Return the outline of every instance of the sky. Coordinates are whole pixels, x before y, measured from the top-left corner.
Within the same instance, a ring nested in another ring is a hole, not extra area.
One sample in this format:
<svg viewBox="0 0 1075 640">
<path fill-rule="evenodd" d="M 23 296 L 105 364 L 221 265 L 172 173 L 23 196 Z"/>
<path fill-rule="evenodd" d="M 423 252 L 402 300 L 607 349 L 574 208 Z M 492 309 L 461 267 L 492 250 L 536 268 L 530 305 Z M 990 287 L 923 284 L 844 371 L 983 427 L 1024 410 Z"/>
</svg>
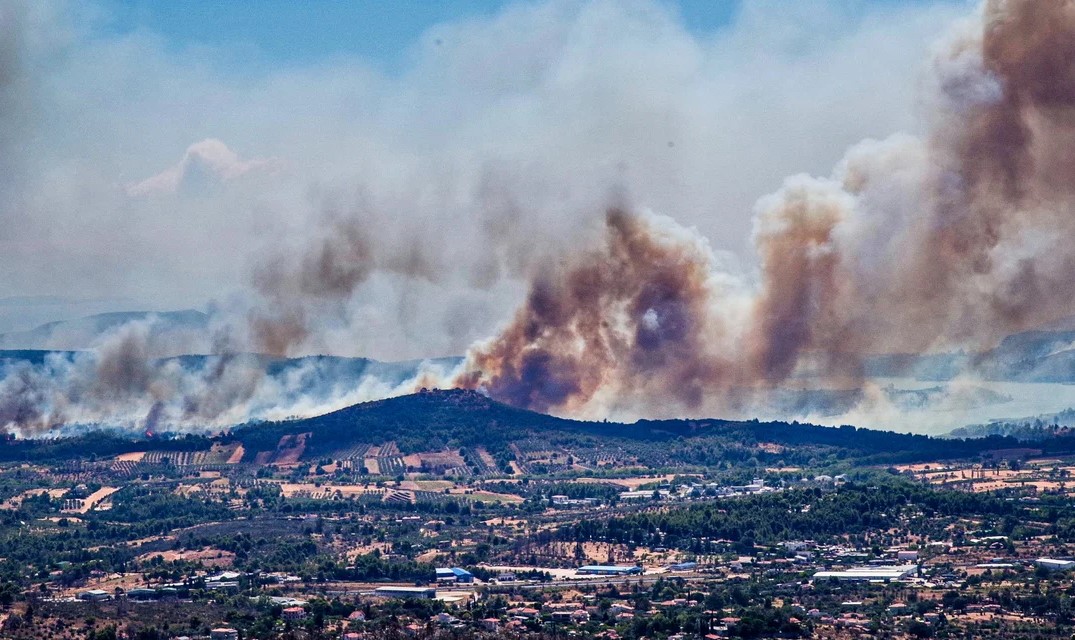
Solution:
<svg viewBox="0 0 1075 640">
<path fill-rule="evenodd" d="M 358 56 L 385 70 L 398 70 L 405 64 L 408 50 L 427 29 L 444 22 L 489 18 L 513 3 L 508 0 L 457 0 L 449 2 L 431 2 L 420 0 L 400 0 L 391 2 L 322 0 L 315 2 L 296 2 L 285 0 L 266 0 L 256 3 L 229 1 L 156 2 L 151 0 L 108 0 L 103 6 L 106 13 L 101 26 L 102 31 L 116 35 L 145 30 L 161 35 L 175 51 L 198 45 L 220 46 L 244 50 L 248 60 L 267 65 L 307 64 L 336 56 Z M 668 0 L 668 9 L 680 15 L 686 28 L 699 35 L 727 26 L 740 7 L 740 0 Z"/>
<path fill-rule="evenodd" d="M 241 316 L 281 295 L 264 284 L 289 282 L 323 321 L 302 350 L 391 359 L 456 354 L 509 319 L 535 274 L 599 233 L 605 207 L 615 201 L 669 216 L 704 236 L 728 269 L 749 275 L 755 267 L 751 240 L 756 202 L 794 174 L 828 175 L 849 147 L 864 139 L 923 130 L 920 86 L 934 41 L 969 10 L 967 3 L 829 0 L 809 3 L 666 0 L 391 2 L 198 2 L 6 0 L 0 3 L 0 308 L 0 332 L 104 310 L 194 308 Z M 309 291 L 302 280 L 325 250 L 371 252 L 371 263 L 339 297 Z M 362 243 L 340 243 L 339 228 L 361 228 Z"/>
</svg>

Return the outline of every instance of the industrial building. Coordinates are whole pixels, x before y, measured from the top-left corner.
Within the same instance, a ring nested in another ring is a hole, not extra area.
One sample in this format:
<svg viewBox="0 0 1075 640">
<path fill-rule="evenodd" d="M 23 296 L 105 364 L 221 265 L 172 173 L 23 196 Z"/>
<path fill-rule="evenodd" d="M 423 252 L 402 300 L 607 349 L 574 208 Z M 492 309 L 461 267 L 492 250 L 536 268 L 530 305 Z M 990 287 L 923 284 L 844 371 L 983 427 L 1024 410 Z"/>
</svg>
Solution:
<svg viewBox="0 0 1075 640">
<path fill-rule="evenodd" d="M 593 575 L 614 576 L 639 575 L 643 573 L 643 569 L 639 566 L 599 565 L 587 565 L 578 568 L 576 572 L 579 575 Z"/>
<path fill-rule="evenodd" d="M 474 577 L 471 573 L 461 568 L 456 567 L 454 568 L 436 568 L 436 581 L 439 583 L 474 583 Z"/>
<path fill-rule="evenodd" d="M 1075 561 L 1071 560 L 1067 560 L 1047 558 L 1039 558 L 1034 562 L 1039 567 L 1049 571 L 1066 571 L 1075 568 Z"/>
<path fill-rule="evenodd" d="M 127 598 L 134 600 L 148 600 L 155 599 L 160 596 L 156 589 L 146 588 L 132 588 L 127 593 Z"/>
<path fill-rule="evenodd" d="M 436 588 L 427 587 L 383 586 L 385 587 L 379 587 L 374 590 L 375 595 L 392 598 L 398 598 L 405 599 L 409 598 L 418 599 L 436 599 Z"/>
<path fill-rule="evenodd" d="M 92 590 L 84 591 L 77 596 L 79 600 L 96 602 L 108 600 L 112 599 L 112 593 L 99 589 L 94 589 Z"/>
<path fill-rule="evenodd" d="M 880 566 L 860 567 L 836 571 L 820 571 L 814 574 L 814 580 L 835 579 L 845 581 L 884 581 L 895 580 L 911 576 L 917 573 L 919 566 L 912 564 L 906 565 Z"/>
</svg>

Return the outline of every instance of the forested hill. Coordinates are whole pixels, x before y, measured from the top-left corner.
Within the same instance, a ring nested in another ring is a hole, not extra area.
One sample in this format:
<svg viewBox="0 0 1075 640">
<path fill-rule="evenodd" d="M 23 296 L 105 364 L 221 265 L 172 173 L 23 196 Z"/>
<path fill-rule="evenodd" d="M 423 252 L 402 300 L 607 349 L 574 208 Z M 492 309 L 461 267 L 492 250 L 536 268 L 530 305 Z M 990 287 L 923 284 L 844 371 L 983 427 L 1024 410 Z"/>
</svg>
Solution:
<svg viewBox="0 0 1075 640">
<path fill-rule="evenodd" d="M 424 390 L 416 394 L 355 405 L 325 415 L 299 420 L 245 425 L 232 433 L 251 451 L 272 449 L 283 435 L 310 433 L 309 443 L 315 450 L 330 451 L 358 442 L 377 444 L 395 440 L 404 453 L 452 447 L 484 446 L 492 450 L 500 450 L 512 442 L 531 437 L 575 437 L 656 441 L 679 441 L 692 438 L 738 446 L 766 443 L 789 447 L 820 447 L 842 449 L 855 457 L 887 461 L 926 460 L 973 456 L 985 451 L 1029 446 L 1024 442 L 1000 436 L 972 440 L 944 439 L 843 426 L 835 428 L 792 422 L 732 421 L 716 419 L 688 420 L 644 420 L 632 423 L 588 422 L 561 418 L 510 407 L 471 390 Z M 1050 452 L 1069 451 L 1075 446 L 1075 439 L 1063 438 L 1033 444 Z"/>
<path fill-rule="evenodd" d="M 829 453 L 843 459 L 876 464 L 972 457 L 994 450 L 1034 447 L 1049 455 L 1075 451 L 1075 436 L 1068 434 L 1029 443 L 1002 436 L 974 439 L 947 439 L 857 428 L 850 426 L 833 428 L 800 423 L 705 419 L 645 420 L 632 423 L 576 421 L 513 408 L 471 390 L 425 390 L 415 394 L 359 404 L 313 418 L 243 424 L 229 432 L 210 437 L 166 434 L 150 439 L 111 429 L 70 438 L 39 440 L 6 440 L 0 443 L 0 460 L 48 460 L 110 456 L 130 450 L 203 450 L 215 441 L 242 441 L 249 462 L 257 452 L 274 451 L 284 436 L 308 433 L 304 459 L 322 457 L 358 444 L 379 445 L 393 440 L 404 454 L 464 447 L 484 447 L 495 454 L 507 451 L 511 445 L 531 438 L 590 448 L 612 445 L 656 447 L 683 461 L 702 455 L 723 457 L 722 452 L 747 450 L 772 445 L 792 451 Z"/>
</svg>

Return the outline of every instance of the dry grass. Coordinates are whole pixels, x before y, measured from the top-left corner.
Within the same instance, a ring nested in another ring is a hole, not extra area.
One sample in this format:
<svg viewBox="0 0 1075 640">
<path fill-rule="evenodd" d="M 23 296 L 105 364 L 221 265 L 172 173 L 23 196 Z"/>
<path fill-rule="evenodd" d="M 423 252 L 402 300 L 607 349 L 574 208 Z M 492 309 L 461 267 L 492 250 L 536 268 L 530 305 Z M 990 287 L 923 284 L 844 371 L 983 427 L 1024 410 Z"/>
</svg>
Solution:
<svg viewBox="0 0 1075 640">
<path fill-rule="evenodd" d="M 603 478 L 579 478 L 577 482 L 586 483 L 613 484 L 627 488 L 634 491 L 643 485 L 656 482 L 669 482 L 676 477 L 670 474 L 659 476 L 645 476 L 626 478 L 607 479 Z"/>
<path fill-rule="evenodd" d="M 142 554 L 135 559 L 139 562 L 147 562 L 159 556 L 166 562 L 172 562 L 178 560 L 193 562 L 200 562 L 207 567 L 220 568 L 232 567 L 235 555 L 228 551 L 208 547 L 202 549 L 177 551 L 171 550 Z"/>
<path fill-rule="evenodd" d="M 0 504 L 0 509 L 14 510 L 19 508 L 24 500 L 46 494 L 55 499 L 61 498 L 67 493 L 68 489 L 46 489 L 42 488 L 28 490 L 1 503 Z"/>
</svg>

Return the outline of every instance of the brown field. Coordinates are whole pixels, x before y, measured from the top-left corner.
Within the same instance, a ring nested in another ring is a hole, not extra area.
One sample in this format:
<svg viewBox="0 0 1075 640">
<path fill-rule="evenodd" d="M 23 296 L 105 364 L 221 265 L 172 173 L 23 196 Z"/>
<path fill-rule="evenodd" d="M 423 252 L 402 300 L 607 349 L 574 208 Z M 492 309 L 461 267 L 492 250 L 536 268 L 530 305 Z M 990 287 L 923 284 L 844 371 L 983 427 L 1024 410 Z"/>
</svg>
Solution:
<svg viewBox="0 0 1075 640">
<path fill-rule="evenodd" d="M 156 557 L 161 556 L 165 562 L 180 560 L 192 562 L 200 562 L 206 566 L 216 568 L 233 566 L 234 554 L 223 550 L 208 547 L 202 549 L 177 551 L 171 550 L 147 553 L 136 557 L 136 562 L 147 562 Z"/>
<path fill-rule="evenodd" d="M 518 495 L 480 491 L 461 489 L 454 489 L 449 492 L 453 495 L 458 495 L 468 499 L 483 502 L 521 503 L 525 500 Z"/>
<path fill-rule="evenodd" d="M 448 554 L 435 550 L 431 550 L 422 553 L 416 556 L 416 560 L 419 562 L 434 564 L 440 558 Z"/>
<path fill-rule="evenodd" d="M 970 465 L 918 464 L 897 466 L 899 470 L 911 473 L 920 479 L 938 485 L 958 483 L 965 488 L 974 492 L 985 492 L 1012 489 L 1026 489 L 1038 492 L 1050 492 L 1071 491 L 1075 482 L 1075 467 L 1070 461 L 1053 458 L 1028 459 L 1018 468 L 995 468 Z"/>
<path fill-rule="evenodd" d="M 483 463 L 491 468 L 496 468 L 496 462 L 494 457 L 483 447 L 480 447 L 475 450 Z"/>
<path fill-rule="evenodd" d="M 426 480 L 422 481 L 405 481 L 399 484 L 400 489 L 416 491 L 432 491 L 439 492 L 445 489 L 453 489 L 457 486 L 454 482 L 448 481 L 433 480 L 433 481 Z"/>
<path fill-rule="evenodd" d="M 239 443 L 232 452 L 230 456 L 227 460 L 227 464 L 239 464 L 241 461 L 245 453 L 244 447 Z"/>
<path fill-rule="evenodd" d="M 398 456 L 402 454 L 396 442 L 392 441 L 382 445 L 373 447 L 365 454 L 369 457 L 381 457 Z"/>
<path fill-rule="evenodd" d="M 83 505 L 80 509 L 65 510 L 65 512 L 81 513 L 83 514 L 87 513 L 100 505 L 111 495 L 119 490 L 119 487 L 103 487 L 83 500 Z"/>
<path fill-rule="evenodd" d="M 139 452 L 132 452 L 121 454 L 116 456 L 116 461 L 134 462 L 138 462 L 142 460 L 145 456 L 146 452 L 143 451 Z"/>
<path fill-rule="evenodd" d="M 311 434 L 308 433 L 302 433 L 304 434 L 288 435 L 282 437 L 277 447 L 276 453 L 273 460 L 273 464 L 278 465 L 292 465 L 297 464 L 305 450 L 307 437 Z"/>
<path fill-rule="evenodd" d="M 92 578 L 88 580 L 85 586 L 78 587 L 74 587 L 61 591 L 61 595 L 68 597 L 74 597 L 80 592 L 89 589 L 100 589 L 108 591 L 113 591 L 116 587 L 127 590 L 145 585 L 140 573 L 126 573 L 124 574 L 111 574 L 98 578 Z"/>
<path fill-rule="evenodd" d="M 418 454 L 419 464 L 424 463 L 431 467 L 440 466 L 450 467 L 463 466 L 465 463 L 464 459 L 459 455 L 458 451 L 441 451 L 439 452 L 425 452 Z"/>
<path fill-rule="evenodd" d="M 354 561 L 357 557 L 371 553 L 376 550 L 382 553 L 389 553 L 391 550 L 391 543 L 387 542 L 374 542 L 368 545 L 357 545 L 349 548 L 345 551 L 345 555 L 348 561 Z"/>
<path fill-rule="evenodd" d="M 309 496 L 320 495 L 327 496 L 338 492 L 345 498 L 356 496 L 371 492 L 380 492 L 381 490 L 373 486 L 369 486 L 331 483 L 322 484 L 319 488 L 315 483 L 280 483 L 280 487 L 284 496 L 289 498 L 299 495 L 305 495 Z"/>
<path fill-rule="evenodd" d="M 31 489 L 9 499 L 0 504 L 0 509 L 4 509 L 13 510 L 19 508 L 25 499 L 38 496 L 43 494 L 47 494 L 54 499 L 62 498 L 67 493 L 68 489 L 45 489 Z"/>
</svg>

